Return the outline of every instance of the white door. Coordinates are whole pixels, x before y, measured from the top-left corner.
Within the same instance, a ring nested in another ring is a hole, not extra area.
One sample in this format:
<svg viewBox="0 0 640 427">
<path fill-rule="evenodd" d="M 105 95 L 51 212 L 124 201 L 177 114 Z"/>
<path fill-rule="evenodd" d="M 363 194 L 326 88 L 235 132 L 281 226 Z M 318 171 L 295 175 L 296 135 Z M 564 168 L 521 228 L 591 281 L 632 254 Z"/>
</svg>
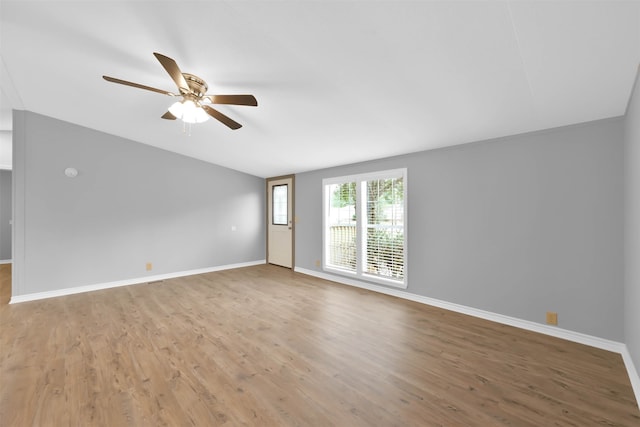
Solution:
<svg viewBox="0 0 640 427">
<path fill-rule="evenodd" d="M 281 178 L 267 179 L 267 262 L 292 269 L 293 263 L 293 176 Z"/>
</svg>

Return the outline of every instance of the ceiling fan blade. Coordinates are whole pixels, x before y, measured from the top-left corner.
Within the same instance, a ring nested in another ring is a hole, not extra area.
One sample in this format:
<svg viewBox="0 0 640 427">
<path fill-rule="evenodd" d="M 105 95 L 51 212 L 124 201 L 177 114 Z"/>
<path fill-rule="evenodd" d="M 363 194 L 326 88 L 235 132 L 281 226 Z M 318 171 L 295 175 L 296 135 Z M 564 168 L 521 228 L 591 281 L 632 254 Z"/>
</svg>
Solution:
<svg viewBox="0 0 640 427">
<path fill-rule="evenodd" d="M 103 78 L 107 81 L 115 83 L 129 86 L 142 89 L 151 91 L 171 96 L 176 96 L 173 93 L 163 90 L 143 85 L 123 80 L 103 75 Z"/>
<path fill-rule="evenodd" d="M 159 53 L 154 52 L 154 55 L 165 69 L 171 77 L 176 84 L 179 89 L 181 93 L 187 93 L 190 91 L 187 83 L 182 73 L 177 64 L 173 59 Z"/>
<path fill-rule="evenodd" d="M 161 118 L 169 120 L 176 120 L 176 118 L 171 112 L 167 111 L 164 115 L 161 116 Z"/>
<path fill-rule="evenodd" d="M 209 98 L 213 104 L 226 104 L 235 105 L 254 106 L 258 105 L 256 98 L 252 95 L 210 95 L 206 97 Z"/>
<path fill-rule="evenodd" d="M 227 126 L 232 129 L 238 129 L 243 126 L 232 119 L 222 113 L 207 105 L 203 105 L 202 108 L 211 116 L 215 118 Z"/>
</svg>

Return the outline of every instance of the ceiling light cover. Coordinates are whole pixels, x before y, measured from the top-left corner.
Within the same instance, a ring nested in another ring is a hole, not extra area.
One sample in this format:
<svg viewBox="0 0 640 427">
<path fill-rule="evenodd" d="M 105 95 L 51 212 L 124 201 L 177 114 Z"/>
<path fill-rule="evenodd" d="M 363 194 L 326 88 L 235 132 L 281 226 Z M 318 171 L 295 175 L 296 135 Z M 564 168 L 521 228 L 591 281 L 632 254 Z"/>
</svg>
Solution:
<svg viewBox="0 0 640 427">
<path fill-rule="evenodd" d="M 201 123 L 206 121 L 209 119 L 209 115 L 198 105 L 196 105 L 192 100 L 186 100 L 182 102 L 177 102 L 169 107 L 169 112 L 174 115 L 178 119 L 180 119 L 187 123 Z"/>
</svg>

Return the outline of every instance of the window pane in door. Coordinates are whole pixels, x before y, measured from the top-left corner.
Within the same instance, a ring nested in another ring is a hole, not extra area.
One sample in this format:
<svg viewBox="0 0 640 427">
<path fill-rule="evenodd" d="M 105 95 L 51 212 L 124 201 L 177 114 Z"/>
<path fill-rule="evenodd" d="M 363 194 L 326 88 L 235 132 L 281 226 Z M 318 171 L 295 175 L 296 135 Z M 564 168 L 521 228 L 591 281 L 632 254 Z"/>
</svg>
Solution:
<svg viewBox="0 0 640 427">
<path fill-rule="evenodd" d="M 274 225 L 288 225 L 288 184 L 283 184 L 281 185 L 274 185 L 272 188 L 272 221 Z"/>
</svg>

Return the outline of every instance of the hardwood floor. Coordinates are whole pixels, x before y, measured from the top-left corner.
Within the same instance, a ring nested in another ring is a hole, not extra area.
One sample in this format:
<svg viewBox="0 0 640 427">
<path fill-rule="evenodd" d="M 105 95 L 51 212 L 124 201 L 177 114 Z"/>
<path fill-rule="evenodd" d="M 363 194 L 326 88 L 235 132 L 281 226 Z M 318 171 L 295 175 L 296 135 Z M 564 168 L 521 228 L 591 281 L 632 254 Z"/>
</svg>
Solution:
<svg viewBox="0 0 640 427">
<path fill-rule="evenodd" d="M 621 355 L 428 306 L 333 283 L 273 266 L 264 265 L 0 307 L 0 425 L 5 426 L 240 426 L 330 426 L 639 426 L 640 416 Z"/>
<path fill-rule="evenodd" d="M 11 284 L 12 264 L 0 264 L 0 305 L 5 305 L 10 302 L 11 294 Z"/>
</svg>

